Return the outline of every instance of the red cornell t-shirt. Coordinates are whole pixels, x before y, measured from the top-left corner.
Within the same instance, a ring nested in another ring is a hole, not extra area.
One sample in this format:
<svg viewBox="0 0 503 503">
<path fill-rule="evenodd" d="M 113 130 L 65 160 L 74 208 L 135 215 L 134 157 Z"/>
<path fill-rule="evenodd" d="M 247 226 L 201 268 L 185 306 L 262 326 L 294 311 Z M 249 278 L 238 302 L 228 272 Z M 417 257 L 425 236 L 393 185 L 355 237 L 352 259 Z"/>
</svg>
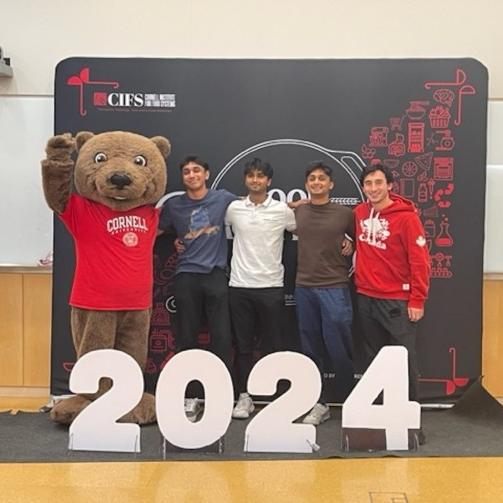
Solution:
<svg viewBox="0 0 503 503">
<path fill-rule="evenodd" d="M 104 205 L 90 200 L 76 194 L 72 194 L 65 210 L 60 217 L 74 238 L 76 251 L 76 267 L 69 305 L 80 308 L 98 310 L 142 310 L 152 307 L 153 268 L 153 247 L 158 227 L 159 211 L 152 206 L 144 206 L 122 212 L 113 210 Z"/>
</svg>

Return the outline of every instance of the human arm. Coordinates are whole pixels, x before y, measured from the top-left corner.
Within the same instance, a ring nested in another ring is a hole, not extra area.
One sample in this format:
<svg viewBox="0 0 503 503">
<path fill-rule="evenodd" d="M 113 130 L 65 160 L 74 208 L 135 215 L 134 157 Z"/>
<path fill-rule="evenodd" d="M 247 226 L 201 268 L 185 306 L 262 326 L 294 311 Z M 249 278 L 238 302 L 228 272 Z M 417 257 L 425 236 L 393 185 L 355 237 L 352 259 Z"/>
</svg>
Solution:
<svg viewBox="0 0 503 503">
<path fill-rule="evenodd" d="M 342 256 L 349 256 L 353 253 L 355 248 L 354 244 L 355 232 L 355 219 L 353 211 L 348 208 L 346 214 L 347 220 L 344 238 L 343 237 L 342 244 Z"/>
<path fill-rule="evenodd" d="M 288 206 L 286 206 L 285 209 L 285 228 L 288 232 L 295 233 L 296 233 L 297 224 L 296 223 L 295 214 L 293 210 Z"/>
<path fill-rule="evenodd" d="M 295 201 L 291 201 L 287 203 L 288 207 L 293 210 L 297 209 L 298 207 L 309 203 L 311 199 L 305 198 L 302 199 L 299 199 Z"/>
<path fill-rule="evenodd" d="M 162 207 L 160 212 L 158 229 L 157 232 L 157 236 L 161 235 L 165 233 L 174 233 L 175 231 L 173 224 L 172 217 L 172 212 L 170 208 L 169 200 L 167 200 Z"/>
<path fill-rule="evenodd" d="M 405 233 L 405 244 L 410 273 L 410 295 L 408 305 L 408 309 L 409 319 L 414 322 L 420 320 L 424 314 L 424 304 L 428 295 L 430 272 L 430 259 L 426 242 L 424 230 L 421 222 L 416 214 L 408 216 L 408 221 L 404 227 Z"/>
</svg>

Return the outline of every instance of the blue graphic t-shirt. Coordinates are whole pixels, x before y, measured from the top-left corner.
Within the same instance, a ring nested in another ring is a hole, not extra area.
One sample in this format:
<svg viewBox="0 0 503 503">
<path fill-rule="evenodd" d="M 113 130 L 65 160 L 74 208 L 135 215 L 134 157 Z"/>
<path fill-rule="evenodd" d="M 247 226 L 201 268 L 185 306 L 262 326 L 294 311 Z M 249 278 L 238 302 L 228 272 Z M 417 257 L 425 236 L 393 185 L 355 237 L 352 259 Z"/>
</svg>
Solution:
<svg viewBox="0 0 503 503">
<path fill-rule="evenodd" d="M 227 206 L 238 197 L 225 190 L 214 190 L 210 189 L 204 198 L 196 200 L 190 198 L 185 194 L 168 199 L 164 205 L 161 213 L 159 229 L 176 233 L 177 237 L 183 241 L 186 250 L 179 255 L 177 264 L 176 273 L 185 272 L 208 273 L 215 267 L 225 269 L 227 265 L 227 245 L 224 222 Z"/>
</svg>

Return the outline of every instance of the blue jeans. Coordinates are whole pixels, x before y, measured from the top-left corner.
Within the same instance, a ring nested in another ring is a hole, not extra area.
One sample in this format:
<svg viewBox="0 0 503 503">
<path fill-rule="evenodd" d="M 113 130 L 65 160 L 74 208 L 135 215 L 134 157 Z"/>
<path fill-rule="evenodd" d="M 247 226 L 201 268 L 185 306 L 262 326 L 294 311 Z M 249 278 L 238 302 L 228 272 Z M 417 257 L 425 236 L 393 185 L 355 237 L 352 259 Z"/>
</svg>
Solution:
<svg viewBox="0 0 503 503">
<path fill-rule="evenodd" d="M 335 372 L 336 385 L 341 394 L 346 397 L 353 387 L 354 375 L 354 370 L 352 358 L 352 335 L 351 331 L 352 319 L 352 307 L 350 293 L 348 287 L 336 288 L 316 288 L 296 286 L 295 296 L 301 346 L 304 354 L 313 360 L 322 375 L 323 371 L 324 354 L 327 354 Z M 324 395 L 323 390 L 319 401 L 324 401 Z"/>
</svg>

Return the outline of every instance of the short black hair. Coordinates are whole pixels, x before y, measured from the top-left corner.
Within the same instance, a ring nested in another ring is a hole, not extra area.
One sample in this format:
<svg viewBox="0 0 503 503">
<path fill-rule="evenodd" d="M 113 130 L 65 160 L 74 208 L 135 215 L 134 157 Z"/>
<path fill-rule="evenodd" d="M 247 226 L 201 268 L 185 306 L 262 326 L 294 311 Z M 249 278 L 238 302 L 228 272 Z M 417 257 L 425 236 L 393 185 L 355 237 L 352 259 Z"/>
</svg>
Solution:
<svg viewBox="0 0 503 503">
<path fill-rule="evenodd" d="M 386 181 L 388 184 L 392 184 L 394 181 L 394 179 L 390 169 L 386 166 L 380 163 L 376 163 L 371 165 L 364 168 L 360 176 L 360 180 L 361 186 L 363 186 L 365 178 L 371 174 L 375 172 L 380 171 L 385 175 Z"/>
<path fill-rule="evenodd" d="M 210 167 L 208 163 L 200 158 L 199 156 L 195 155 L 189 155 L 181 162 L 180 166 L 180 170 L 182 170 L 186 165 L 190 163 L 194 163 L 199 165 L 205 169 L 205 171 L 209 171 Z"/>
<path fill-rule="evenodd" d="M 273 175 L 273 170 L 270 163 L 263 161 L 258 158 L 254 158 L 251 160 L 245 163 L 244 176 L 246 176 L 251 173 L 256 171 L 261 173 L 269 179 L 272 179 Z"/>
<path fill-rule="evenodd" d="M 310 163 L 309 164 L 307 170 L 306 168 L 305 177 L 306 181 L 311 173 L 316 170 L 321 170 L 329 177 L 332 182 L 333 178 L 332 169 L 327 165 L 321 161 L 314 161 Z"/>
</svg>

